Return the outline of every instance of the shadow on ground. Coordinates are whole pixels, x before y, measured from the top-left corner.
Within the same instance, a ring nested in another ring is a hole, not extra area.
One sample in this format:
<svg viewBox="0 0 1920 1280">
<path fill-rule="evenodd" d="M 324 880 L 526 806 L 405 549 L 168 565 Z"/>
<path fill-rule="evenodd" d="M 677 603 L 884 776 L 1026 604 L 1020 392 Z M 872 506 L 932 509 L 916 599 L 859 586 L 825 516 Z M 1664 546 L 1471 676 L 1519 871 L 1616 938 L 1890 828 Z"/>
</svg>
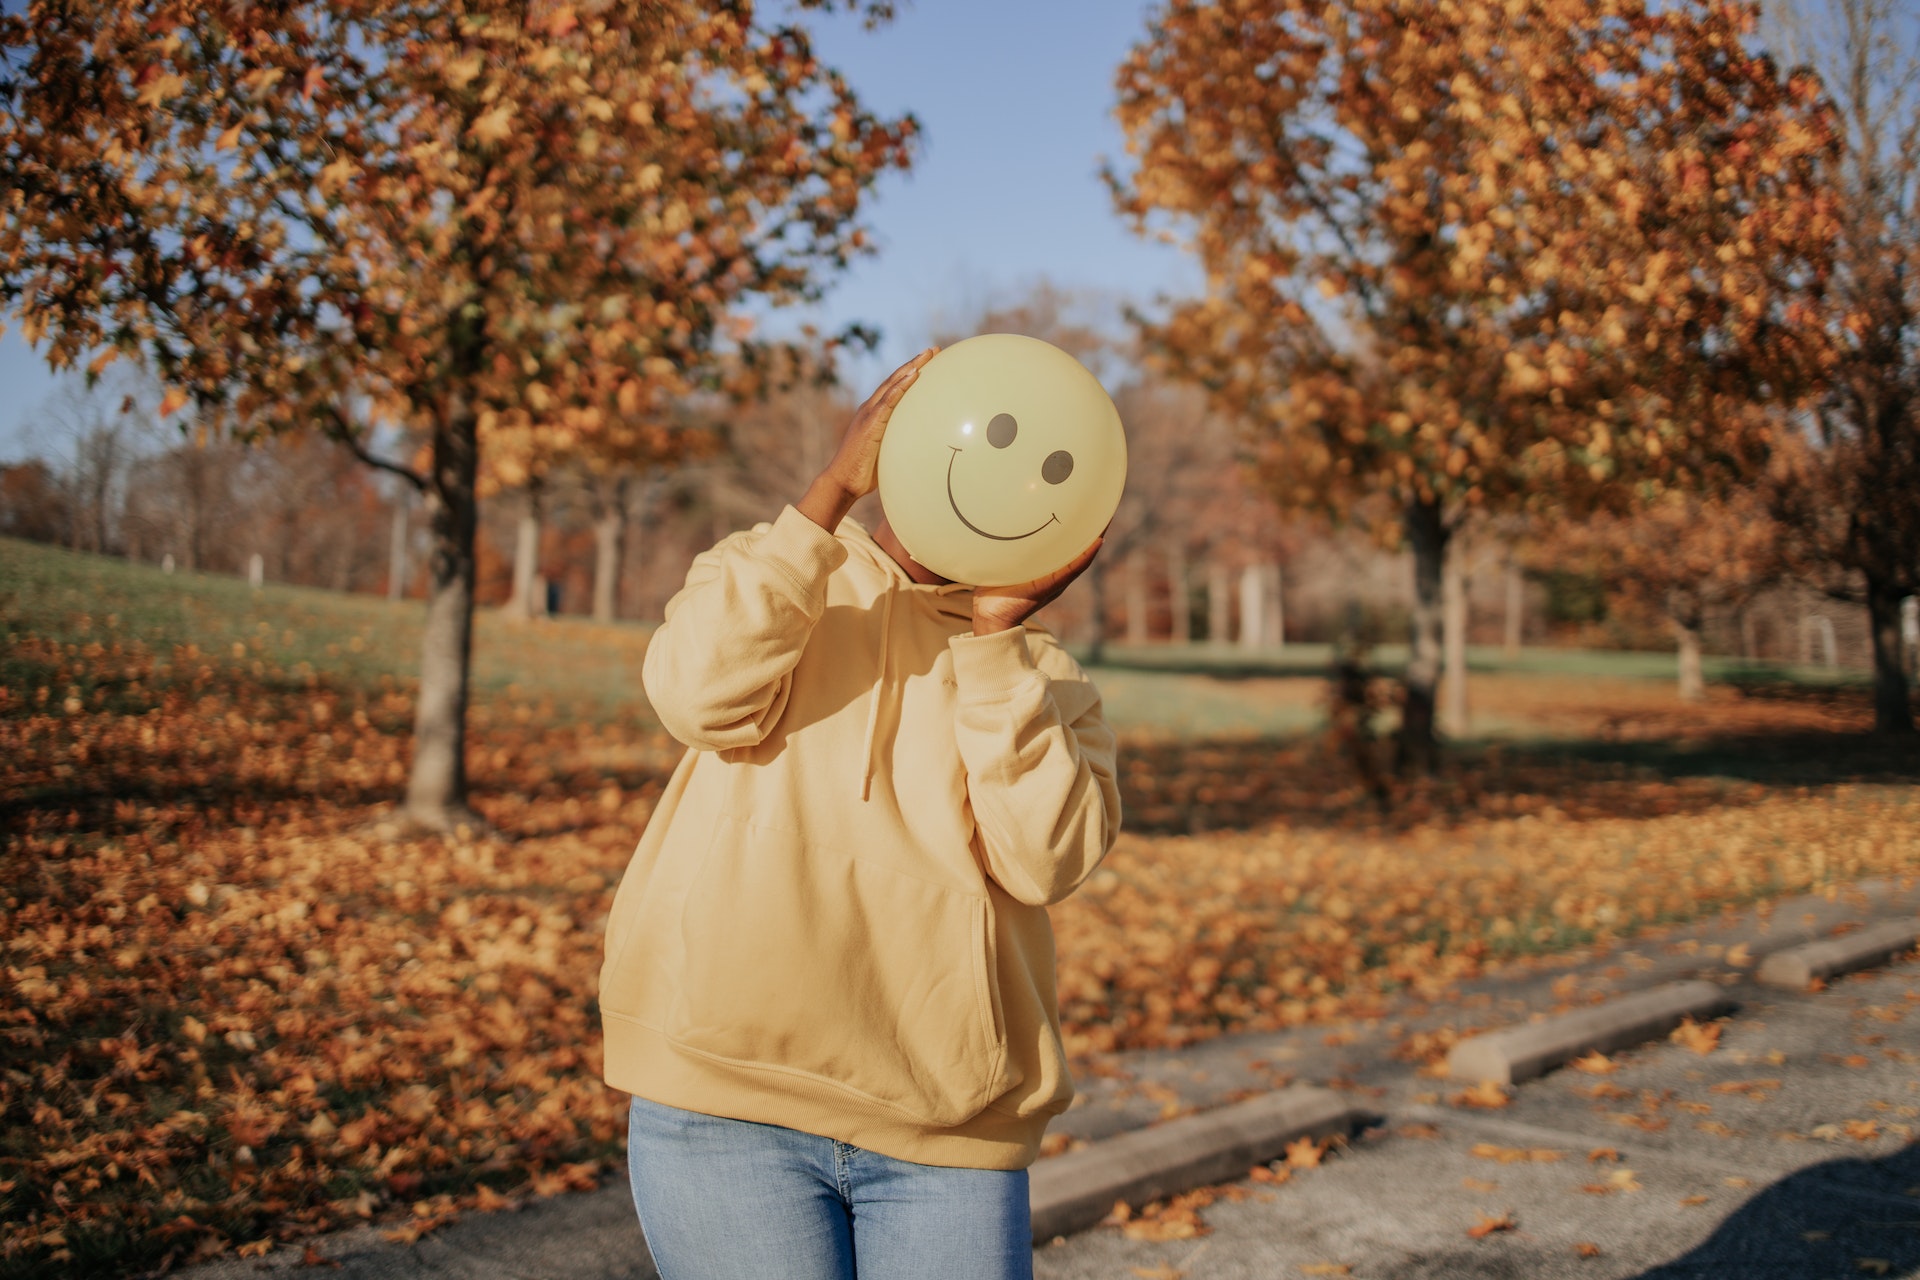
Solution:
<svg viewBox="0 0 1920 1280">
<path fill-rule="evenodd" d="M 1569 819 L 1645 819 L 1757 803 L 1780 789 L 1831 786 L 1845 783 L 1920 784 L 1920 741 L 1857 733 L 1796 731 L 1771 734 L 1751 733 L 1689 740 L 1597 741 L 1545 744 L 1463 743 L 1447 749 L 1438 776 L 1410 781 L 1385 775 L 1379 788 L 1369 787 L 1352 761 L 1323 737 L 1127 742 L 1121 752 L 1121 783 L 1128 831 L 1164 834 L 1253 829 L 1277 822 L 1300 827 L 1406 827 L 1556 811 Z"/>
<path fill-rule="evenodd" d="M 1908 1277 L 1920 1272 L 1920 1145 L 1911 1145 L 1880 1160 L 1849 1159 L 1833 1160 L 1805 1169 L 1767 1187 L 1725 1220 L 1712 1236 L 1684 1255 L 1640 1273 L 1636 1280 L 1683 1280 L 1736 1277 L 1764 1280 L 1775 1277 L 1871 1276 Z"/>
</svg>

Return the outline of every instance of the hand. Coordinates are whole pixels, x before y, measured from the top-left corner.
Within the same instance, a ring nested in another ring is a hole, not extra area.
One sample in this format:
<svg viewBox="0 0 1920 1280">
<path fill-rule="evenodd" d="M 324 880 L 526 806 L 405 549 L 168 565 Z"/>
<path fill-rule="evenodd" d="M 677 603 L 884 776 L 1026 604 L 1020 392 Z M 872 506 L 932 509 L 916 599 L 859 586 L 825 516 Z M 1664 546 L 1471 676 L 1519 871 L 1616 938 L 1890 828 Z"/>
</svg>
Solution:
<svg viewBox="0 0 1920 1280">
<path fill-rule="evenodd" d="M 857 410 L 844 431 L 835 457 L 812 483 L 797 506 L 799 511 L 831 533 L 854 503 L 877 487 L 877 463 L 880 446 L 893 411 L 922 368 L 938 349 L 929 347 L 891 373 Z"/>
<path fill-rule="evenodd" d="M 1014 628 L 1060 595 L 1093 561 L 1103 542 L 1103 538 L 1098 538 L 1067 566 L 1030 582 L 1017 585 L 974 589 L 973 597 L 973 635 L 982 636 Z"/>
</svg>

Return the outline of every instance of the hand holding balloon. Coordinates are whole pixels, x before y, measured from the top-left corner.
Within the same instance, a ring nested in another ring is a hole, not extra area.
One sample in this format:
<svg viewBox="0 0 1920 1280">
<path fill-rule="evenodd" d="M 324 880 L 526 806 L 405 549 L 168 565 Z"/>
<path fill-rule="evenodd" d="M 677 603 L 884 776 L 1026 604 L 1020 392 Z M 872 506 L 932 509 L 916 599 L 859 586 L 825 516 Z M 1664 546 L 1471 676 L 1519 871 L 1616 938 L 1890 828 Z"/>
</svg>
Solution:
<svg viewBox="0 0 1920 1280">
<path fill-rule="evenodd" d="M 1068 353 L 1040 340 L 1012 334 L 988 334 L 954 343 L 917 371 L 912 387 L 901 396 L 878 455 L 878 482 L 888 527 L 911 558 L 936 576 L 982 589 L 1006 587 L 1038 596 L 1055 593 L 1114 514 L 1126 481 L 1126 443 L 1119 413 L 1093 374 Z"/>
<path fill-rule="evenodd" d="M 1008 586 L 977 588 L 973 595 L 973 635 L 983 636 L 1020 626 L 1033 614 L 1056 598 L 1092 563 L 1102 544 L 1103 538 L 1097 539 L 1069 564 L 1032 582 Z"/>
<path fill-rule="evenodd" d="M 857 500 L 876 489 L 879 449 L 893 411 L 937 348 L 928 348 L 895 370 L 862 404 L 845 428 L 836 454 L 795 507 L 831 534 Z"/>
</svg>

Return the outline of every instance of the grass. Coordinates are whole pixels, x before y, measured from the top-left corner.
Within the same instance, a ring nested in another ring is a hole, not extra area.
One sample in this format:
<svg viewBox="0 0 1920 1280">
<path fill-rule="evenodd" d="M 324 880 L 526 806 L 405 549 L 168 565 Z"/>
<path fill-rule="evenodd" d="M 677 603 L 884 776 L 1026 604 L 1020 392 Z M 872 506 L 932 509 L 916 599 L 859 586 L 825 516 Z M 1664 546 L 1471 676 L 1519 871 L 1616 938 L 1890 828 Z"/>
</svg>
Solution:
<svg viewBox="0 0 1920 1280">
<path fill-rule="evenodd" d="M 367 688 L 404 686 L 417 679 L 425 608 L 422 603 L 278 584 L 253 589 L 240 579 L 217 574 L 165 573 L 152 566 L 0 538 L 0 641 L 10 655 L 18 638 L 28 634 L 69 647 L 130 640 L 183 666 L 233 655 L 238 644 L 249 658 L 279 669 L 279 682 Z M 638 674 L 649 627 L 563 618 L 518 625 L 493 609 L 476 610 L 472 683 L 477 701 L 523 700 L 595 722 L 634 716 L 652 726 Z M 0 680 L 18 687 L 31 675 L 0 654 Z M 83 674 L 82 697 L 92 692 Z"/>
</svg>

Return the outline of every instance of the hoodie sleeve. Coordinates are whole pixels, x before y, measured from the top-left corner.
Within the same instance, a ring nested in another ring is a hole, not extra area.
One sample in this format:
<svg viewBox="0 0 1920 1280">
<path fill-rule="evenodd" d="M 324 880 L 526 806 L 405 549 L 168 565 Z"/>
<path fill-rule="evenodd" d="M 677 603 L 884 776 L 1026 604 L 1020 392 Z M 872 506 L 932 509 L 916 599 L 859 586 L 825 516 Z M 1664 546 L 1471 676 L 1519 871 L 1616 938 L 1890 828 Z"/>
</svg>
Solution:
<svg viewBox="0 0 1920 1280">
<path fill-rule="evenodd" d="M 955 731 L 976 822 L 993 879 L 1017 900 L 1034 905 L 1052 904 L 1069 896 L 1109 852 L 1120 828 L 1120 800 L 1115 775 L 1115 736 L 1103 717 L 1098 690 L 1052 636 L 1042 631 L 1017 628 L 983 637 L 960 635 L 949 642 L 959 692 Z"/>
<path fill-rule="evenodd" d="M 789 505 L 771 525 L 731 536 L 695 559 L 682 589 L 666 604 L 665 620 L 650 640 L 643 663 L 642 682 L 649 700 L 664 727 L 678 740 L 698 750 L 717 751 L 760 743 L 785 709 L 793 670 L 825 606 L 828 578 L 846 560 L 846 549 L 831 535 Z"/>
</svg>

